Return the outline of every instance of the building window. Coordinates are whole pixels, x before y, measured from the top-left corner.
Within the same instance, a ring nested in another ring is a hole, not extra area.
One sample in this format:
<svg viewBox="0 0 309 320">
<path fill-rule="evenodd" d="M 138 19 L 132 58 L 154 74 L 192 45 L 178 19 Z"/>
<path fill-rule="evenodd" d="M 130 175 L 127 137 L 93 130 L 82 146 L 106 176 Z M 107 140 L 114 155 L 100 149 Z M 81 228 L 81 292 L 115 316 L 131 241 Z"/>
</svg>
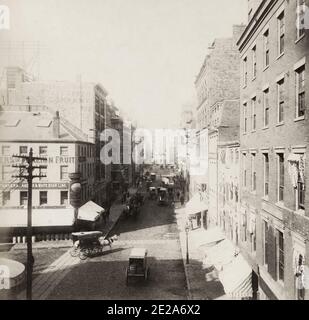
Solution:
<svg viewBox="0 0 309 320">
<path fill-rule="evenodd" d="M 60 169 L 60 180 L 68 180 L 68 166 L 61 166 Z"/>
<path fill-rule="evenodd" d="M 255 166 L 256 154 L 251 154 L 251 189 L 253 192 L 256 191 L 256 181 L 257 177 L 256 170 Z"/>
<path fill-rule="evenodd" d="M 263 97 L 264 113 L 264 127 L 268 127 L 269 125 L 269 114 L 270 110 L 269 101 L 269 89 L 266 89 L 263 93 Z"/>
<path fill-rule="evenodd" d="M 247 58 L 246 56 L 243 60 L 243 85 L 245 86 L 247 85 L 248 73 L 247 62 Z"/>
<path fill-rule="evenodd" d="M 284 185 L 285 181 L 284 180 L 284 172 L 285 174 L 284 165 L 284 154 L 278 154 L 278 202 L 283 202 L 284 200 Z"/>
<path fill-rule="evenodd" d="M 10 191 L 3 191 L 2 194 L 2 205 L 5 206 L 10 202 Z"/>
<path fill-rule="evenodd" d="M 239 160 L 239 151 L 235 151 L 235 163 L 238 164 Z"/>
<path fill-rule="evenodd" d="M 296 91 L 297 89 L 296 96 L 296 118 L 303 117 L 305 114 L 305 65 L 303 65 L 303 66 L 296 70 Z"/>
<path fill-rule="evenodd" d="M 303 181 L 299 180 L 298 181 L 297 193 L 298 195 L 298 210 L 305 210 L 305 185 Z"/>
<path fill-rule="evenodd" d="M 66 146 L 61 146 L 60 149 L 60 156 L 68 156 L 68 147 Z"/>
<path fill-rule="evenodd" d="M 244 221 L 243 222 L 244 227 L 243 225 L 243 241 L 246 242 L 247 242 L 247 214 L 245 213 L 243 217 Z"/>
<path fill-rule="evenodd" d="M 39 178 L 41 180 L 46 180 L 47 178 L 47 167 L 41 166 L 39 169 L 39 175 L 43 177 Z"/>
<path fill-rule="evenodd" d="M 46 156 L 47 154 L 47 146 L 40 146 L 39 148 L 39 152 L 40 156 Z"/>
<path fill-rule="evenodd" d="M 253 79 L 255 79 L 257 75 L 257 60 L 256 51 L 256 47 L 255 45 L 252 49 L 252 65 Z"/>
<path fill-rule="evenodd" d="M 298 177 L 296 191 L 296 202 L 297 200 L 296 209 L 299 210 L 305 210 L 305 186 L 304 167 L 304 155 L 301 155 L 300 157 L 301 161 L 298 166 Z"/>
<path fill-rule="evenodd" d="M 252 121 L 251 119 L 252 125 L 252 131 L 255 131 L 256 129 L 257 118 L 256 111 L 256 97 L 255 97 L 251 100 L 252 116 Z"/>
<path fill-rule="evenodd" d="M 250 234 L 251 250 L 252 252 L 256 252 L 256 228 L 255 230 L 254 228 L 253 233 Z"/>
<path fill-rule="evenodd" d="M 278 17 L 278 47 L 279 55 L 283 54 L 284 53 L 285 37 L 285 15 L 284 10 Z"/>
<path fill-rule="evenodd" d="M 26 146 L 20 146 L 19 151 L 20 155 L 27 155 L 28 153 L 28 147 Z"/>
<path fill-rule="evenodd" d="M 67 205 L 68 203 L 68 191 L 61 191 L 60 198 L 60 204 L 63 205 Z"/>
<path fill-rule="evenodd" d="M 48 202 L 47 197 L 47 191 L 40 191 L 39 195 L 40 197 L 40 206 L 45 205 L 47 205 Z"/>
<path fill-rule="evenodd" d="M 265 68 L 269 66 L 270 59 L 269 40 L 269 30 L 267 30 L 264 34 L 264 66 Z"/>
<path fill-rule="evenodd" d="M 269 156 L 268 154 L 264 154 L 264 196 L 267 197 L 268 197 L 269 193 Z"/>
<path fill-rule="evenodd" d="M 247 105 L 246 102 L 243 106 L 244 122 L 243 127 L 244 125 L 244 133 L 247 133 L 248 125 L 248 120 L 247 109 Z"/>
<path fill-rule="evenodd" d="M 247 174 L 246 163 L 247 155 L 245 154 L 243 154 L 243 185 L 246 189 L 247 183 Z"/>
<path fill-rule="evenodd" d="M 20 206 L 25 206 L 27 205 L 28 197 L 28 192 L 26 191 L 21 191 L 20 194 Z"/>
<path fill-rule="evenodd" d="M 297 0 L 297 39 L 301 38 L 305 33 L 305 23 L 306 5 L 306 0 Z"/>
<path fill-rule="evenodd" d="M 2 155 L 5 156 L 9 156 L 10 154 L 10 146 L 2 146 Z"/>
<path fill-rule="evenodd" d="M 284 281 L 284 236 L 282 232 L 278 231 L 278 268 L 278 276 L 279 280 Z"/>
<path fill-rule="evenodd" d="M 10 181 L 12 178 L 12 171 L 11 166 L 10 166 L 4 165 L 6 166 L 2 166 L 2 181 Z"/>
<path fill-rule="evenodd" d="M 264 261 L 264 265 L 268 266 L 268 223 L 265 221 L 263 221 L 263 245 Z"/>
<path fill-rule="evenodd" d="M 284 99 L 284 79 L 281 79 L 277 84 L 277 90 L 278 108 L 278 123 L 282 123 L 284 120 L 284 104 L 285 106 Z"/>
<path fill-rule="evenodd" d="M 253 241 L 253 251 L 256 252 L 257 246 L 256 231 L 256 225 L 255 225 L 254 229 L 253 232 L 254 230 Z"/>
</svg>

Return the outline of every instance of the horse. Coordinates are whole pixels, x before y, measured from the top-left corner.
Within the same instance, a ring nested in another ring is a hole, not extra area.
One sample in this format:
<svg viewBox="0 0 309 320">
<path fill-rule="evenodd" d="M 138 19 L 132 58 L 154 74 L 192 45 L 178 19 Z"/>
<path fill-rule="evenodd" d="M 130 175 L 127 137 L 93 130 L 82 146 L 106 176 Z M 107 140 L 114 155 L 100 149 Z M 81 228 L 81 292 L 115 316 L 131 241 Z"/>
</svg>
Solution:
<svg viewBox="0 0 309 320">
<path fill-rule="evenodd" d="M 109 246 L 111 250 L 112 248 L 112 246 L 113 242 L 118 240 L 118 236 L 116 235 L 112 236 L 114 237 L 107 238 L 101 237 L 100 236 L 99 241 L 102 247 Z"/>
</svg>

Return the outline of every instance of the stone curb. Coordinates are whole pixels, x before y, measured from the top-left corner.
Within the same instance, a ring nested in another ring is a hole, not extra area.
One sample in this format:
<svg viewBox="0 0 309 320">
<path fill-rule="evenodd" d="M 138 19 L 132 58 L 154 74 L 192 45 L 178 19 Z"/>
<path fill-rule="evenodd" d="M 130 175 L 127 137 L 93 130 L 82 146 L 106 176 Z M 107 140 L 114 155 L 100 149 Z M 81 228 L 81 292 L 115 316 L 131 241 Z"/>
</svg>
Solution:
<svg viewBox="0 0 309 320">
<path fill-rule="evenodd" d="M 179 219 L 177 219 L 177 215 L 176 213 L 176 218 L 177 224 L 179 231 L 179 238 L 181 250 L 181 254 L 182 254 L 184 268 L 186 280 L 187 288 L 188 291 L 187 296 L 187 300 L 193 300 L 192 289 L 191 287 L 189 274 L 188 269 L 190 266 L 189 267 L 186 263 L 186 256 L 185 245 L 183 241 L 183 235 L 182 237 L 183 231 L 181 231 L 181 227 L 179 221 Z"/>
</svg>

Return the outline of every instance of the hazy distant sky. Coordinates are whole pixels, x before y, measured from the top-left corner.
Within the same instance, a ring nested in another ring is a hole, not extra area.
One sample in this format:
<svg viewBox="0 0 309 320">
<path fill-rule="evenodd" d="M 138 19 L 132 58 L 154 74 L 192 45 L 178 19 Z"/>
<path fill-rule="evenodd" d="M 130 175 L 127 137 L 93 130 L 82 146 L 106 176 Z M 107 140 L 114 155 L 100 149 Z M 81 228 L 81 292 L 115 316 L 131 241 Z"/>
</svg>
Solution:
<svg viewBox="0 0 309 320">
<path fill-rule="evenodd" d="M 11 31 L 0 31 L 0 41 L 39 41 L 49 49 L 41 51 L 40 58 L 36 57 L 32 60 L 28 57 L 24 58 L 26 65 L 40 67 L 40 76 L 42 80 L 74 80 L 80 73 L 85 81 L 101 82 L 119 108 L 138 120 L 141 125 L 157 127 L 166 127 L 177 124 L 182 105 L 190 102 L 195 103 L 194 80 L 203 62 L 208 46 L 214 38 L 231 36 L 233 24 L 245 23 L 247 15 L 247 0 L 70 0 L 1 0 L 0 4 L 7 4 L 11 11 Z M 0 48 L 1 65 L 9 63 L 5 50 Z M 16 59 L 12 55 L 10 63 Z"/>
</svg>

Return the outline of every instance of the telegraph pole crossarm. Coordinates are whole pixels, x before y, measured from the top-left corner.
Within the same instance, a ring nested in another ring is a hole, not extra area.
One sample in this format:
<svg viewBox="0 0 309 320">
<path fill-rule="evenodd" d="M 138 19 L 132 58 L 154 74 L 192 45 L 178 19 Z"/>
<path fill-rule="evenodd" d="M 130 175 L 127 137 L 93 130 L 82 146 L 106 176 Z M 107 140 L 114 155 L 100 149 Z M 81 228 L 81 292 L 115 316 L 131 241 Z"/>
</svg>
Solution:
<svg viewBox="0 0 309 320">
<path fill-rule="evenodd" d="M 33 170 L 47 168 L 47 166 L 33 166 L 33 161 L 47 161 L 47 158 L 33 157 L 33 150 L 31 147 L 29 155 L 13 155 L 13 158 L 17 158 L 22 159 L 27 161 L 28 165 L 22 165 L 24 164 L 17 165 L 13 165 L 14 168 L 24 169 L 27 171 L 27 175 L 20 174 L 18 175 L 12 176 L 13 178 L 26 179 L 28 183 L 28 193 L 27 214 L 27 274 L 27 300 L 32 300 L 32 275 L 34 260 L 32 252 L 32 182 L 34 178 L 43 178 L 47 175 L 33 175 Z"/>
</svg>

